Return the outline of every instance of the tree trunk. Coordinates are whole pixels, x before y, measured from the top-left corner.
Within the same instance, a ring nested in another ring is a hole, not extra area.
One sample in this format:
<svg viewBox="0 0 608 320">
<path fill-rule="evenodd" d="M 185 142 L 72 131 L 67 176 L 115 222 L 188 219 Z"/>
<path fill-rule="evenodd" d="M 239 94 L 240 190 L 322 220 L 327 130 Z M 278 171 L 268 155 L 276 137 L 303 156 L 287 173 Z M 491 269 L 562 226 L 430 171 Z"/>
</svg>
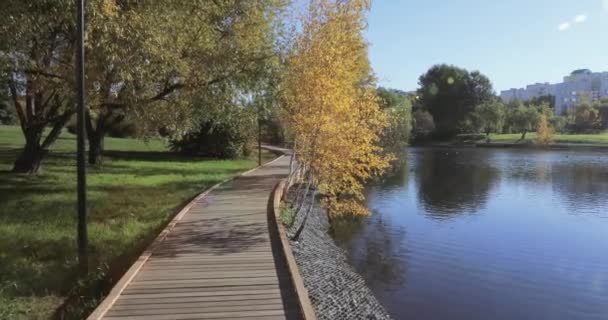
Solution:
<svg viewBox="0 0 608 320">
<path fill-rule="evenodd" d="M 101 131 L 100 132 L 100 128 L 96 130 L 91 130 L 88 135 L 89 145 L 89 155 L 88 160 L 90 165 L 101 165 L 103 162 L 104 143 L 105 137 L 105 132 Z"/>
<path fill-rule="evenodd" d="M 519 141 L 524 141 L 525 138 L 527 133 L 527 130 L 524 130 L 521 137 Z"/>
<path fill-rule="evenodd" d="M 26 130 L 25 136 L 26 140 L 24 148 L 16 160 L 12 171 L 18 173 L 22 173 L 37 174 L 40 170 L 41 166 L 41 162 L 46 152 L 41 146 L 40 142 L 44 128 L 36 127 L 31 127 Z"/>
<path fill-rule="evenodd" d="M 105 123 L 107 115 L 104 113 L 99 114 L 97 119 L 93 119 L 89 110 L 88 109 L 85 115 L 86 132 L 88 139 L 88 160 L 89 164 L 98 166 L 102 165 L 103 159 L 104 146 L 105 134 Z"/>
</svg>

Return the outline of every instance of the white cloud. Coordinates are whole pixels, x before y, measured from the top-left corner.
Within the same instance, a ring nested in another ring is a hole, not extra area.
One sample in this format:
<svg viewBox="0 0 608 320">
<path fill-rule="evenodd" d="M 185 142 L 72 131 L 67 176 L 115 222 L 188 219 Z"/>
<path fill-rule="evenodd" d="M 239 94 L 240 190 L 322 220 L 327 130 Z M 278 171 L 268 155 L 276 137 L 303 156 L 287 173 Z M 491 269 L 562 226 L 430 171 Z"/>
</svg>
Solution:
<svg viewBox="0 0 608 320">
<path fill-rule="evenodd" d="M 571 25 L 570 24 L 569 22 L 565 22 L 563 23 L 558 26 L 558 30 L 561 31 L 565 31 L 569 29 Z"/>
<path fill-rule="evenodd" d="M 603 0 L 603 6 L 604 10 L 608 11 L 608 0 Z"/>
<path fill-rule="evenodd" d="M 585 22 L 587 19 L 587 15 L 583 14 L 581 14 L 577 15 L 574 19 L 574 23 L 580 23 L 578 24 Z"/>
</svg>

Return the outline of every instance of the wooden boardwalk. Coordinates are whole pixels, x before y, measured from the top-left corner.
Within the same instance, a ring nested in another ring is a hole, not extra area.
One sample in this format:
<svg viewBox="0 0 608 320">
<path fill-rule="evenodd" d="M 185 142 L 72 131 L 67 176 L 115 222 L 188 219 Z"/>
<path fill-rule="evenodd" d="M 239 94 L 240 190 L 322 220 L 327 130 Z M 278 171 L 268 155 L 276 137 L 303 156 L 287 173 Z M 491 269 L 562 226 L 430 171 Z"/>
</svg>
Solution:
<svg viewBox="0 0 608 320">
<path fill-rule="evenodd" d="M 269 225 L 267 211 L 269 195 L 276 183 L 288 173 L 289 157 L 282 157 L 254 171 L 239 177 L 216 188 L 204 197 L 197 199 L 162 241 L 152 249 L 151 254 L 132 275 L 124 275 L 131 280 L 121 280 L 124 288 L 116 288 L 88 319 L 147 319 L 151 320 L 188 319 L 302 319 L 301 313 L 288 270 L 277 242 L 276 230 Z"/>
</svg>

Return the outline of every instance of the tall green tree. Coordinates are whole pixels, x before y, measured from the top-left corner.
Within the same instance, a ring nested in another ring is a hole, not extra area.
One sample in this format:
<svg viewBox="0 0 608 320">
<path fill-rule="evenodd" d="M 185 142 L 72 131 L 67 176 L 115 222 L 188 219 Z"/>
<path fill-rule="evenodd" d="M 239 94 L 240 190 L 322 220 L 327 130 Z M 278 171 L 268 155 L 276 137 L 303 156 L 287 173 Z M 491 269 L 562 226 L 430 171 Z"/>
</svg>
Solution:
<svg viewBox="0 0 608 320">
<path fill-rule="evenodd" d="M 39 171 L 41 161 L 60 134 L 62 129 L 74 113 L 73 103 L 75 42 L 74 3 L 68 0 L 44 1 L 31 1 L 7 0 L 0 3 L 0 72 L 8 76 L 4 79 L 10 93 L 10 99 L 25 139 L 24 148 L 15 161 L 13 171 L 25 173 L 35 173 Z"/>
<path fill-rule="evenodd" d="M 419 79 L 420 88 L 418 91 L 420 105 L 432 114 L 436 125 L 435 134 L 438 138 L 445 138 L 450 137 L 462 131 L 469 116 L 477 105 L 490 101 L 495 97 L 492 85 L 489 79 L 478 71 L 469 72 L 465 69 L 450 65 L 442 64 L 433 66 L 424 74 Z"/>
<path fill-rule="evenodd" d="M 88 114 L 87 119 L 90 163 L 98 163 L 103 149 L 103 140 L 108 127 L 125 119 L 135 123 L 140 135 L 152 135 L 160 128 L 173 132 L 185 131 L 190 125 L 194 95 L 200 100 L 217 92 L 236 92 L 239 86 L 249 85 L 265 67 L 266 60 L 275 55 L 274 36 L 277 30 L 276 17 L 285 5 L 284 0 L 170 1 L 110 0 L 89 0 L 87 4 L 87 37 L 86 41 Z M 15 172 L 37 172 L 42 159 L 74 112 L 71 101 L 73 96 L 75 25 L 73 0 L 7 0 L 0 3 L 0 69 L 10 75 L 8 83 L 13 103 L 26 139 L 24 150 L 15 164 Z M 53 127 L 48 134 L 44 134 L 45 127 Z"/>
<path fill-rule="evenodd" d="M 522 134 L 519 141 L 523 141 L 525 138 L 527 133 L 535 130 L 538 123 L 541 112 L 539 112 L 539 108 L 535 106 L 531 106 L 529 107 L 522 104 L 516 107 L 509 110 L 507 117 L 507 125 L 512 131 L 519 132 Z"/>
<path fill-rule="evenodd" d="M 412 115 L 413 119 L 413 131 L 414 139 L 419 140 L 423 140 L 428 139 L 435 129 L 435 125 L 433 117 L 428 111 L 420 110 L 421 109 L 414 111 Z"/>
<path fill-rule="evenodd" d="M 602 115 L 601 108 L 599 103 L 582 102 L 582 103 L 576 106 L 572 112 L 573 120 L 574 121 L 573 126 L 574 130 L 578 132 L 583 132 L 601 129 L 603 127 L 602 122 Z"/>
<path fill-rule="evenodd" d="M 259 87 L 257 83 L 268 74 L 270 61 L 276 57 L 277 18 L 286 2 L 281 0 L 245 1 L 241 0 L 222 1 L 126 2 L 106 0 L 100 3 L 99 14 L 91 21 L 90 36 L 92 62 L 90 73 L 95 76 L 101 90 L 95 91 L 97 100 L 90 107 L 91 113 L 88 119 L 90 151 L 89 159 L 91 163 L 100 163 L 106 127 L 127 117 L 136 123 L 142 135 L 154 134 L 159 128 L 179 134 L 187 131 L 191 125 L 192 107 L 203 108 L 207 114 L 212 113 L 211 107 L 226 105 L 212 101 L 218 97 L 235 99 L 239 94 Z M 225 112 L 215 112 L 217 116 Z"/>
<path fill-rule="evenodd" d="M 496 133 L 502 131 L 506 117 L 506 112 L 504 104 L 498 100 L 494 100 L 476 106 L 471 116 L 474 127 L 482 132 L 486 134 L 487 139 L 489 140 L 490 133 Z"/>
<path fill-rule="evenodd" d="M 379 100 L 379 107 L 387 114 L 388 124 L 381 137 L 381 142 L 385 150 L 393 152 L 398 152 L 406 146 L 410 139 L 412 128 L 412 104 L 408 96 L 393 90 L 381 87 L 376 90 Z"/>
</svg>

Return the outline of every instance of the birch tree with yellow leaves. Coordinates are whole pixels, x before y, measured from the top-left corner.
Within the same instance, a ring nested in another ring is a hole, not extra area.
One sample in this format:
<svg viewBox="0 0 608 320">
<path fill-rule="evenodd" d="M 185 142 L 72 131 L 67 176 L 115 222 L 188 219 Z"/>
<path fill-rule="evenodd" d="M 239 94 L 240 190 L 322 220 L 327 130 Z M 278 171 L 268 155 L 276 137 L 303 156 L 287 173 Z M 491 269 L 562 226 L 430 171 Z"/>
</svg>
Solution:
<svg viewBox="0 0 608 320">
<path fill-rule="evenodd" d="M 294 156 L 300 168 L 299 173 L 323 195 L 322 203 L 332 217 L 347 215 L 365 215 L 369 212 L 362 204 L 364 197 L 364 182 L 374 176 L 381 174 L 389 165 L 392 156 L 385 154 L 379 146 L 379 138 L 382 131 L 387 125 L 387 120 L 380 108 L 375 90 L 375 81 L 368 59 L 367 45 L 362 34 L 366 26 L 365 12 L 370 9 L 370 0 L 341 1 L 337 0 L 312 0 L 307 15 L 303 18 L 301 32 L 295 41 L 294 49 L 288 59 L 284 87 L 288 125 L 294 140 Z"/>
</svg>

